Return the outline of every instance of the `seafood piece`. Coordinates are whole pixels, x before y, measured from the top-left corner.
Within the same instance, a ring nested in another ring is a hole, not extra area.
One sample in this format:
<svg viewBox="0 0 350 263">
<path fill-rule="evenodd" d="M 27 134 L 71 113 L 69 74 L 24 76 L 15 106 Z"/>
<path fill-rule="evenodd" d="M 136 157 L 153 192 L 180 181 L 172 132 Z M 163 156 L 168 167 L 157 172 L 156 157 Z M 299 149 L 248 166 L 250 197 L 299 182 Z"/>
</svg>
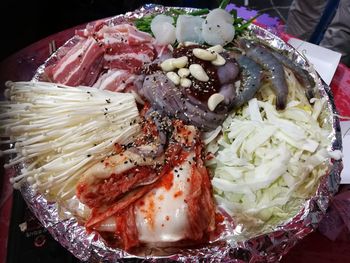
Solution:
<svg viewBox="0 0 350 263">
<path fill-rule="evenodd" d="M 215 129 L 225 118 L 225 114 L 223 113 L 210 112 L 205 103 L 203 103 L 181 90 L 172 82 L 163 73 L 159 71 L 146 77 L 142 87 L 139 91 L 151 104 L 153 108 L 167 115 L 178 118 L 194 125 L 202 129 L 207 130 Z"/>
<path fill-rule="evenodd" d="M 221 66 L 217 67 L 217 72 L 219 80 L 221 85 L 233 83 L 238 75 L 239 71 L 239 67 L 238 67 L 235 59 L 231 58 L 226 58 L 225 56 L 226 62 L 223 66 Z"/>
<path fill-rule="evenodd" d="M 225 64 L 218 66 L 213 65 L 211 62 L 200 58 L 194 54 L 193 50 L 203 49 L 203 46 L 197 45 L 192 45 L 188 46 L 183 46 L 175 49 L 173 54 L 175 59 L 186 57 L 189 68 L 182 68 L 182 70 L 192 72 L 185 80 L 189 83 L 185 85 L 177 84 L 172 78 L 164 64 L 162 65 L 166 68 L 161 71 L 154 71 L 144 79 L 143 85 L 137 85 L 140 94 L 151 103 L 152 108 L 166 116 L 178 118 L 203 130 L 207 131 L 215 129 L 222 123 L 228 113 L 232 108 L 230 105 L 235 96 L 234 83 L 239 73 L 239 67 L 234 57 L 230 57 L 228 52 L 221 53 L 225 60 Z M 216 93 L 226 97 L 209 110 L 208 103 L 209 98 Z M 200 80 L 193 71 L 193 66 L 198 66 L 205 74 L 206 79 Z M 177 78 L 185 79 L 179 76 Z"/>
<path fill-rule="evenodd" d="M 219 94 L 223 95 L 224 97 L 224 101 L 222 102 L 226 105 L 229 105 L 231 101 L 233 101 L 236 95 L 236 92 L 234 84 L 223 84 L 219 92 Z"/>
<path fill-rule="evenodd" d="M 272 54 L 270 50 L 269 50 L 263 46 L 253 42 L 247 39 L 240 39 L 240 45 L 245 51 L 247 56 L 252 59 L 260 65 L 267 72 L 269 72 L 269 77 L 271 81 L 274 91 L 276 95 L 276 108 L 280 110 L 285 109 L 287 101 L 288 92 L 288 88 L 284 73 L 284 68 L 280 61 Z"/>
<path fill-rule="evenodd" d="M 285 55 L 281 54 L 274 50 L 271 50 L 271 52 L 285 67 L 290 69 L 295 75 L 297 79 L 306 90 L 306 95 L 309 100 L 315 96 L 314 91 L 315 83 L 313 79 L 308 72 L 295 63 Z"/>
<path fill-rule="evenodd" d="M 142 146 L 135 148 L 140 153 L 144 156 L 150 156 L 153 158 L 160 156 L 160 154 L 164 153 L 164 149 L 168 145 L 169 133 L 170 135 L 173 131 L 173 127 L 172 127 L 170 118 L 167 116 L 163 116 L 159 112 L 152 110 L 154 109 L 149 109 L 149 110 L 145 115 L 145 117 L 149 118 L 148 120 L 154 123 L 156 127 L 157 131 L 158 138 L 157 143 L 158 145 L 156 150 L 151 148 L 152 149 L 142 149 Z"/>
<path fill-rule="evenodd" d="M 260 87 L 260 83 L 262 72 L 261 66 L 247 56 L 241 55 L 237 61 L 239 65 L 242 69 L 242 78 L 240 88 L 242 90 L 231 102 L 230 107 L 236 109 L 242 106 L 246 102 L 253 98 L 256 93 Z"/>
</svg>

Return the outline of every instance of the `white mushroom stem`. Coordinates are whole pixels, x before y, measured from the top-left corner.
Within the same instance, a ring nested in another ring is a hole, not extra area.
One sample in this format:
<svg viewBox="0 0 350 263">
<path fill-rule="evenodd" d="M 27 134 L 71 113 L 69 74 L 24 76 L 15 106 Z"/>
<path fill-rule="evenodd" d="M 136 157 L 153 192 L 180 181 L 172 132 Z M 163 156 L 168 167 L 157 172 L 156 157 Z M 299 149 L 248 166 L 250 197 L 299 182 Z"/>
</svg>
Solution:
<svg viewBox="0 0 350 263">
<path fill-rule="evenodd" d="M 78 179 L 87 168 L 103 159 L 114 152 L 115 144 L 128 144 L 139 133 L 138 112 L 134 96 L 129 93 L 118 93 L 85 87 L 75 88 L 57 84 L 40 82 L 7 82 L 6 96 L 11 99 L 0 104 L 1 113 L 0 118 L 2 124 L 1 137 L 11 137 L 6 142 L 15 144 L 14 148 L 4 150 L 1 154 L 18 154 L 4 166 L 8 167 L 26 162 L 26 166 L 18 176 L 12 178 L 11 181 L 15 187 L 19 187 L 22 182 L 26 180 L 41 192 L 52 192 L 53 189 L 63 195 L 71 191 L 72 183 L 67 183 Z"/>
</svg>

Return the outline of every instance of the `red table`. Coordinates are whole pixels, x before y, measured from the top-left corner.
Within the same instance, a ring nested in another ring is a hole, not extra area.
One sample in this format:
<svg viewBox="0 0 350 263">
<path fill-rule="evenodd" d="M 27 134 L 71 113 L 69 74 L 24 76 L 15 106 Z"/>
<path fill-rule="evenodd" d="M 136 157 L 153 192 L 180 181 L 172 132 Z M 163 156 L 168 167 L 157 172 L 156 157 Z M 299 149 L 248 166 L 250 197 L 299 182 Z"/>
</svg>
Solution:
<svg viewBox="0 0 350 263">
<path fill-rule="evenodd" d="M 30 80 L 35 72 L 36 68 L 42 64 L 50 54 L 50 43 L 54 42 L 56 47 L 60 46 L 73 36 L 76 29 L 84 27 L 84 24 L 58 33 L 41 40 L 23 49 L 9 57 L 0 63 L 0 87 L 3 91 L 5 81 L 10 80 L 14 81 L 25 80 Z M 317 231 L 312 233 L 296 245 L 281 261 L 285 263 L 293 263 L 297 262 L 302 263 L 316 262 L 320 263 L 337 262 L 341 263 L 350 262 L 350 232 L 345 233 L 335 241 L 331 241 Z M 8 182 L 8 174 L 3 177 L 4 182 L 0 200 L 0 263 L 6 261 L 6 251 L 8 235 L 8 229 L 10 220 L 12 201 L 12 189 Z M 345 81 L 347 83 L 343 85 L 349 86 L 350 82 L 349 74 L 350 70 L 342 65 L 337 70 L 335 79 L 331 86 L 336 87 L 334 91 L 338 94 L 339 90 Z M 341 92 L 338 96 L 344 96 Z"/>
</svg>

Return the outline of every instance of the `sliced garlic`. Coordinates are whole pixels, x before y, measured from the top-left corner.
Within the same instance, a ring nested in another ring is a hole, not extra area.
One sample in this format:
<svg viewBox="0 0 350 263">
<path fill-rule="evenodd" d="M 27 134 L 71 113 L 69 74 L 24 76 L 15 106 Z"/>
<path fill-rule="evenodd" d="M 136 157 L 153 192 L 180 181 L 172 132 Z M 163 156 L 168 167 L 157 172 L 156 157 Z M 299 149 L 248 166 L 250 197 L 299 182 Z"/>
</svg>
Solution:
<svg viewBox="0 0 350 263">
<path fill-rule="evenodd" d="M 220 104 L 225 98 L 222 94 L 218 93 L 215 93 L 211 95 L 208 100 L 207 104 L 210 111 L 214 111 L 218 104 Z"/>
<path fill-rule="evenodd" d="M 207 82 L 209 79 L 208 75 L 206 73 L 201 65 L 197 64 L 191 64 L 189 68 L 191 75 L 195 78 L 200 81 Z"/>
</svg>

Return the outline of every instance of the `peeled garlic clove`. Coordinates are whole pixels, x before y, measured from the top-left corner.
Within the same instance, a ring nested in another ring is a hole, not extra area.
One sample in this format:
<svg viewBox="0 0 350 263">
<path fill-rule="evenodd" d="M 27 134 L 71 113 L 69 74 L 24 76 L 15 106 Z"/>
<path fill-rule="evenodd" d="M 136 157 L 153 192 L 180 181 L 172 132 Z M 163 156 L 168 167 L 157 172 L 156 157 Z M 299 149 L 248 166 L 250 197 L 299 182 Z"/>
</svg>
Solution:
<svg viewBox="0 0 350 263">
<path fill-rule="evenodd" d="M 188 57 L 186 56 L 181 56 L 183 57 L 175 58 L 172 62 L 173 66 L 177 68 L 182 68 L 186 66 L 188 62 Z"/>
<path fill-rule="evenodd" d="M 180 78 L 176 73 L 171 71 L 172 72 L 168 72 L 166 75 L 175 85 L 179 85 L 180 83 Z"/>
<path fill-rule="evenodd" d="M 207 50 L 212 51 L 219 53 L 223 52 L 223 47 L 220 45 L 217 45 L 213 46 L 209 48 L 207 48 Z"/>
<path fill-rule="evenodd" d="M 191 64 L 189 68 L 191 75 L 195 78 L 200 81 L 207 82 L 209 79 L 208 75 L 206 73 L 202 67 L 201 65 L 197 64 Z"/>
<path fill-rule="evenodd" d="M 210 111 L 214 111 L 218 104 L 220 104 L 223 100 L 224 102 L 225 97 L 221 94 L 219 93 L 215 93 L 209 97 L 207 104 Z"/>
<path fill-rule="evenodd" d="M 168 71 L 172 71 L 176 68 L 175 67 L 173 64 L 174 58 L 169 58 L 171 59 L 167 59 L 162 62 L 160 66 L 162 70 L 168 72 Z"/>
<path fill-rule="evenodd" d="M 187 78 L 181 78 L 180 81 L 180 85 L 183 87 L 187 88 L 191 86 L 192 84 L 191 80 Z"/>
<path fill-rule="evenodd" d="M 215 52 L 213 51 L 209 51 L 204 49 L 198 48 L 194 48 L 192 52 L 193 52 L 194 56 L 202 60 L 208 61 L 212 61 L 216 59 L 217 56 Z"/>
<path fill-rule="evenodd" d="M 211 61 L 212 64 L 216 66 L 221 66 L 225 64 L 226 62 L 226 60 L 219 54 L 217 54 L 217 56 L 215 60 Z"/>
<path fill-rule="evenodd" d="M 178 70 L 178 74 L 181 78 L 185 78 L 185 77 L 189 76 L 190 72 L 189 69 L 185 68 L 182 68 Z"/>
</svg>

